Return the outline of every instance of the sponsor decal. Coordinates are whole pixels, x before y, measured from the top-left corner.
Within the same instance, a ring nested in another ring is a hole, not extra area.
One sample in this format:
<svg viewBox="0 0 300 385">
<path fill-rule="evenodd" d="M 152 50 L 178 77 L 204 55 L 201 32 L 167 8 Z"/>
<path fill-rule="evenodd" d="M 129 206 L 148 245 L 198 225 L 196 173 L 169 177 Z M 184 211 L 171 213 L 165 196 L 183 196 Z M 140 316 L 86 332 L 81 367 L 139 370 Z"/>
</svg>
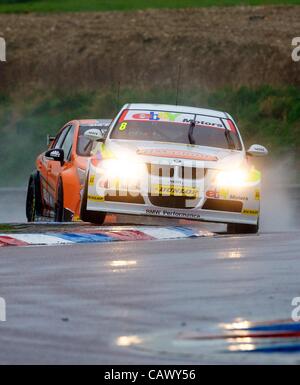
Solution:
<svg viewBox="0 0 300 385">
<path fill-rule="evenodd" d="M 98 196 L 92 195 L 88 195 L 88 200 L 96 202 L 104 202 L 104 196 Z"/>
<path fill-rule="evenodd" d="M 124 122 L 120 125 L 119 130 L 120 131 L 125 131 L 127 127 L 128 123 L 126 122 Z"/>
<path fill-rule="evenodd" d="M 89 179 L 89 186 L 94 186 L 95 182 L 95 176 L 93 175 L 91 175 Z"/>
<path fill-rule="evenodd" d="M 258 145 L 254 146 L 256 145 L 253 146 L 254 151 L 258 152 L 265 153 L 265 150 L 262 146 Z"/>
<path fill-rule="evenodd" d="M 219 199 L 238 200 L 243 201 L 247 201 L 250 199 L 246 196 L 243 196 L 235 194 L 229 193 L 229 190 L 227 189 L 221 189 L 219 190 L 216 189 L 212 190 L 208 190 L 206 193 L 206 197 L 208 198 Z"/>
<path fill-rule="evenodd" d="M 195 121 L 196 126 L 197 125 L 209 127 L 213 127 L 220 128 L 224 129 L 224 128 L 223 124 L 217 122 L 205 120 L 202 120 L 186 119 L 187 118 L 183 119 L 183 123 L 187 123 L 189 124 Z"/>
<path fill-rule="evenodd" d="M 118 122 L 120 124 L 126 121 L 140 121 L 161 122 L 178 123 L 188 125 L 195 121 L 196 125 L 206 127 L 216 128 L 225 130 L 225 123 L 228 129 L 233 130 L 231 131 L 236 132 L 235 126 L 231 121 L 224 119 L 224 123 L 220 118 L 211 116 L 197 115 L 190 113 L 179 113 L 163 111 L 147 111 L 129 110 L 125 110 L 121 115 Z"/>
<path fill-rule="evenodd" d="M 196 198 L 200 195 L 198 189 L 190 187 L 177 186 L 159 185 L 154 185 L 152 186 L 151 187 L 151 193 L 153 194 L 165 196 L 183 196 L 187 197 Z"/>
<path fill-rule="evenodd" d="M 260 190 L 256 190 L 255 193 L 255 200 L 260 201 Z"/>
<path fill-rule="evenodd" d="M 53 158 L 59 158 L 60 156 L 60 152 L 56 150 L 52 150 L 54 151 L 51 151 L 50 156 Z"/>
<path fill-rule="evenodd" d="M 175 211 L 163 210 L 162 214 L 165 216 L 168 216 L 173 217 L 171 216 L 185 218 L 196 219 L 200 220 L 201 218 L 202 217 L 198 214 L 195 214 L 180 212 Z"/>
<path fill-rule="evenodd" d="M 219 190 L 215 189 L 214 190 L 210 190 L 206 192 L 206 196 L 207 198 L 218 199 L 228 199 L 229 194 L 229 190 L 223 189 Z"/>
<path fill-rule="evenodd" d="M 150 111 L 149 113 L 145 112 L 141 113 L 136 113 L 131 116 L 132 121 L 133 120 L 141 120 L 160 121 L 164 121 L 175 122 L 178 117 L 182 116 L 182 114 L 178 113 L 162 112 L 158 112 Z"/>
<path fill-rule="evenodd" d="M 92 128 L 94 129 L 90 129 L 85 132 L 84 135 L 85 136 L 89 138 L 90 137 L 92 139 L 96 138 L 101 139 L 103 138 L 103 134 L 102 130 L 101 130 L 97 128 Z"/>
<path fill-rule="evenodd" d="M 178 150 L 158 149 L 138 149 L 137 152 L 138 155 L 153 156 L 157 157 L 176 158 L 193 160 L 208 161 L 216 161 L 219 159 L 215 156 L 204 154 L 200 154 L 195 152 L 189 151 Z"/>
<path fill-rule="evenodd" d="M 138 113 L 133 115 L 132 114 L 132 119 L 135 120 L 150 120 L 151 116 L 150 113 Z"/>
<path fill-rule="evenodd" d="M 235 200 L 248 201 L 249 198 L 247 196 L 243 196 L 232 194 L 229 196 L 230 201 L 231 200 Z"/>
<path fill-rule="evenodd" d="M 168 210 L 150 209 L 146 209 L 146 214 L 151 215 L 163 216 L 180 218 L 195 219 L 199 220 L 201 219 L 201 215 L 197 214 L 181 212 Z"/>
<path fill-rule="evenodd" d="M 260 213 L 259 212 L 258 210 L 244 209 L 242 212 L 242 214 L 247 215 L 252 215 L 256 216 Z"/>
</svg>

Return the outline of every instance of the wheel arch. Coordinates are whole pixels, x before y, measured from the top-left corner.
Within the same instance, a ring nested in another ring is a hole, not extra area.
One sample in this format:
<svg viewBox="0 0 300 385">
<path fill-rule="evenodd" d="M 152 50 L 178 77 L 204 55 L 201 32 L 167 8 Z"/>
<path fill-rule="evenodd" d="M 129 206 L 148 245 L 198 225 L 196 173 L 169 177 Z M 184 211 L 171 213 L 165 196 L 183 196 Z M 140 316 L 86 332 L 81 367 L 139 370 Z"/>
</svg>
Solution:
<svg viewBox="0 0 300 385">
<path fill-rule="evenodd" d="M 56 188 L 56 202 L 58 198 L 59 188 L 61 184 L 62 192 L 62 198 L 64 210 L 64 219 L 67 221 L 72 221 L 75 214 L 76 216 L 76 209 L 77 211 L 80 204 L 80 185 L 76 183 L 77 177 L 73 171 L 73 166 L 72 168 L 62 171 L 59 176 Z"/>
</svg>

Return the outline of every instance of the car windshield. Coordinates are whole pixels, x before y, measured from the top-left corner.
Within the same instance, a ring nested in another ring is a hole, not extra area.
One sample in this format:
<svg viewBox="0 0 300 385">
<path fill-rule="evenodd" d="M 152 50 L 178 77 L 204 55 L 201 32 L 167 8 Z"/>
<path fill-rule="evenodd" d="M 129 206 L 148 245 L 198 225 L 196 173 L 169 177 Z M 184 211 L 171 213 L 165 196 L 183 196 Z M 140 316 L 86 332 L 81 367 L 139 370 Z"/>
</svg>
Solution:
<svg viewBox="0 0 300 385">
<path fill-rule="evenodd" d="M 92 155 L 95 151 L 96 150 L 99 143 L 88 138 L 84 136 L 85 132 L 91 129 L 99 129 L 107 134 L 108 128 L 109 128 L 109 124 L 104 124 L 102 125 L 84 125 L 80 126 L 79 130 L 77 146 L 77 153 L 79 156 L 88 157 Z"/>
<path fill-rule="evenodd" d="M 196 122 L 192 133 L 195 145 L 197 145 L 229 149 L 230 145 L 228 141 L 228 135 L 224 134 L 229 132 L 236 149 L 241 151 L 242 147 L 236 127 L 231 119 L 224 119 L 212 116 L 198 115 L 187 113 L 177 113 L 165 111 L 125 110 L 116 124 L 110 136 L 111 139 L 117 139 L 143 141 L 151 141 L 190 144 L 189 132 L 190 132 L 191 123 Z"/>
</svg>

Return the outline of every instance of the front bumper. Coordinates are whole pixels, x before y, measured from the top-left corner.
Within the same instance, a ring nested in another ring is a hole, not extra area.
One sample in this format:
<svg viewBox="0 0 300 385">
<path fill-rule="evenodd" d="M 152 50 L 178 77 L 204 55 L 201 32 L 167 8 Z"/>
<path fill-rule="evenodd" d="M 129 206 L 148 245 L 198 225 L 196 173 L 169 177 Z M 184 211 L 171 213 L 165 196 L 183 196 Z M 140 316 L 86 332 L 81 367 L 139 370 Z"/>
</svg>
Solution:
<svg viewBox="0 0 300 385">
<path fill-rule="evenodd" d="M 220 223 L 234 223 L 256 225 L 258 221 L 259 214 L 259 210 L 252 210 L 251 214 L 227 212 L 213 210 L 191 209 L 164 208 L 143 204 L 138 204 L 114 202 L 104 202 L 106 201 L 98 202 L 90 200 L 88 202 L 87 210 L 112 213 L 148 216 L 165 217 L 200 221 Z"/>
<path fill-rule="evenodd" d="M 221 223 L 245 224 L 254 225 L 258 223 L 260 211 L 260 179 L 253 181 L 242 187 L 235 187 L 217 188 L 213 178 L 214 171 L 205 172 L 202 168 L 202 173 L 196 180 L 176 178 L 176 172 L 173 179 L 160 176 L 152 175 L 151 180 L 135 186 L 122 186 L 118 183 L 114 186 L 114 190 L 110 190 L 105 184 L 101 175 L 93 172 L 89 180 L 87 210 L 123 214 L 163 217 Z"/>
</svg>

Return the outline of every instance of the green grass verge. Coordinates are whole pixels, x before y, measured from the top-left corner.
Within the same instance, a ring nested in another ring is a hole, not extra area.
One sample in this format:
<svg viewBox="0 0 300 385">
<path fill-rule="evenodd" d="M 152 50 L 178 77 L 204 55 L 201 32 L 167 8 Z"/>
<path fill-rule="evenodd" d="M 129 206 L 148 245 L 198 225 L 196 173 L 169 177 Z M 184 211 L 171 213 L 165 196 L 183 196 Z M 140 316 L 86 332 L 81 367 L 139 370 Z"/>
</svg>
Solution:
<svg viewBox="0 0 300 385">
<path fill-rule="evenodd" d="M 0 231 L 3 232 L 7 232 L 11 230 L 12 228 L 12 226 L 8 225 L 0 224 Z"/>
<path fill-rule="evenodd" d="M 26 228 L 23 227 L 25 226 L 10 224 L 0 224 L 0 232 L 3 233 L 16 233 L 21 232 L 25 230 L 26 232 Z"/>
<path fill-rule="evenodd" d="M 24 185 L 30 172 L 34 169 L 34 161 L 38 153 L 46 150 L 46 134 L 55 134 L 63 124 L 72 119 L 81 118 L 101 118 L 112 117 L 118 109 L 115 91 L 102 91 L 98 92 L 80 92 L 73 94 L 47 94 L 36 92 L 31 95 L 25 95 L 16 97 L 0 96 L 0 160 L 2 177 L 0 182 L 1 186 L 17 186 Z M 268 147 L 273 157 L 278 157 L 285 154 L 300 154 L 300 89 L 291 87 L 285 88 L 274 88 L 267 86 L 255 89 L 241 88 L 239 90 L 227 89 L 211 92 L 204 92 L 200 90 L 187 90 L 181 93 L 180 104 L 207 107 L 224 110 L 232 114 L 239 124 L 244 139 L 247 145 L 259 143 Z M 123 89 L 120 104 L 127 102 L 150 102 L 174 104 L 176 98 L 174 90 L 153 89 L 148 91 Z"/>
<path fill-rule="evenodd" d="M 221 6 L 252 5 L 275 5 L 300 4 L 300 0 L 222 0 L 84 0 L 86 1 L 78 0 L 25 0 L 0 0 L 0 13 L 25 12 L 67 12 L 90 11 L 110 11 L 121 10 L 125 11 L 152 8 L 181 8 L 198 7 Z"/>
</svg>

